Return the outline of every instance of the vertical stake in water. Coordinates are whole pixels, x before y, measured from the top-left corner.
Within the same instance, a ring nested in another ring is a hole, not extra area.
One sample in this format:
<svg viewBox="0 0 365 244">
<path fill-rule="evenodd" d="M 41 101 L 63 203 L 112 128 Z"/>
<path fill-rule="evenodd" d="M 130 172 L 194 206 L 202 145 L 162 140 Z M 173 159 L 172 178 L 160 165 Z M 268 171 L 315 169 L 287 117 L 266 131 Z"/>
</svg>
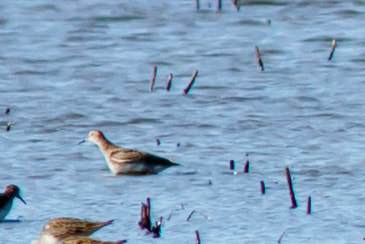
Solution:
<svg viewBox="0 0 365 244">
<path fill-rule="evenodd" d="M 261 71 L 264 71 L 264 66 L 263 62 L 261 58 L 261 55 L 259 51 L 259 49 L 256 45 L 255 49 L 256 57 L 259 65 L 261 69 Z"/>
<path fill-rule="evenodd" d="M 167 85 L 166 86 L 166 90 L 169 91 L 170 90 L 172 81 L 173 75 L 174 74 L 170 73 L 168 79 Z"/>
<path fill-rule="evenodd" d="M 185 93 L 183 94 L 188 94 L 188 93 L 190 90 L 195 81 L 196 78 L 198 74 L 198 70 L 196 70 L 193 74 L 189 83 L 186 88 L 185 88 L 183 92 Z"/>
<path fill-rule="evenodd" d="M 310 215 L 311 213 L 311 196 L 309 196 L 307 200 L 307 214 Z"/>
<path fill-rule="evenodd" d="M 234 160 L 230 160 L 229 162 L 230 168 L 230 170 L 234 170 L 235 168 L 235 161 Z"/>
<path fill-rule="evenodd" d="M 153 90 L 155 82 L 157 71 L 157 66 L 154 66 L 153 72 L 153 76 L 151 81 L 150 90 L 151 92 Z"/>
<path fill-rule="evenodd" d="M 336 47 L 337 45 L 337 41 L 334 39 L 332 42 L 332 44 L 330 54 L 328 58 L 328 60 L 332 60 L 333 55 Z"/>
<path fill-rule="evenodd" d="M 247 160 L 244 167 L 244 173 L 249 173 L 249 160 Z"/>
<path fill-rule="evenodd" d="M 200 238 L 199 231 L 197 230 L 195 231 L 197 244 L 198 244 L 202 243 L 200 242 Z"/>
<path fill-rule="evenodd" d="M 294 192 L 293 187 L 293 185 L 290 172 L 288 166 L 286 169 L 285 167 L 285 171 L 287 180 L 288 183 L 290 196 L 292 204 L 291 208 L 295 208 L 299 205 L 297 205 L 297 201 L 296 201 Z"/>
<path fill-rule="evenodd" d="M 265 191 L 265 185 L 264 181 L 260 181 L 261 190 L 261 194 L 265 194 L 266 189 Z"/>
</svg>

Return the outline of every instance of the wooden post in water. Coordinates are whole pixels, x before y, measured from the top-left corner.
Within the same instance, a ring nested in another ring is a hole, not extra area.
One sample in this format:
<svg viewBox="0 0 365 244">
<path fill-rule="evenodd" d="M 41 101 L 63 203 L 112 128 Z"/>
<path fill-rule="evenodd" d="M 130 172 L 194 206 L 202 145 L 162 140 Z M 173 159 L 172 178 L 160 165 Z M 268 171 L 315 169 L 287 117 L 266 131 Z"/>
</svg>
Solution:
<svg viewBox="0 0 365 244">
<path fill-rule="evenodd" d="M 151 92 L 153 90 L 155 82 L 157 71 L 157 66 L 154 66 L 153 72 L 153 76 L 151 81 L 150 90 Z"/>
<path fill-rule="evenodd" d="M 261 190 L 261 194 L 265 194 L 265 191 L 266 193 L 265 185 L 264 181 L 260 181 Z"/>
<path fill-rule="evenodd" d="M 168 79 L 167 85 L 166 86 L 166 90 L 169 91 L 170 90 L 172 81 L 173 75 L 174 74 L 170 73 Z"/>
<path fill-rule="evenodd" d="M 200 238 L 199 231 L 197 230 L 195 231 L 197 244 L 200 244 L 201 243 Z"/>
<path fill-rule="evenodd" d="M 311 196 L 308 196 L 307 203 L 307 214 L 310 215 L 311 213 Z"/>
<path fill-rule="evenodd" d="M 249 173 L 249 160 L 247 160 L 244 167 L 244 173 Z"/>
<path fill-rule="evenodd" d="M 256 45 L 255 49 L 256 57 L 259 65 L 261 69 L 261 71 L 264 71 L 264 66 L 263 62 L 261 58 L 261 55 L 259 51 L 259 49 Z"/>
<path fill-rule="evenodd" d="M 235 169 L 235 161 L 234 160 L 230 160 L 229 164 L 230 162 L 230 169 L 233 170 Z"/>
<path fill-rule="evenodd" d="M 188 93 L 190 90 L 195 81 L 196 78 L 198 74 L 198 70 L 196 70 L 193 74 L 189 83 L 186 88 L 185 88 L 183 92 L 185 93 L 183 94 L 188 94 Z"/>
<path fill-rule="evenodd" d="M 289 169 L 290 168 L 286 167 L 285 170 L 287 181 L 288 183 L 290 196 L 292 204 L 291 208 L 295 208 L 299 205 L 297 205 L 297 201 L 296 201 L 294 192 L 293 187 L 293 185 Z"/>
<path fill-rule="evenodd" d="M 328 60 L 332 60 L 333 55 L 336 47 L 337 45 L 337 41 L 334 39 L 332 42 L 332 44 L 330 54 L 328 58 Z"/>
</svg>

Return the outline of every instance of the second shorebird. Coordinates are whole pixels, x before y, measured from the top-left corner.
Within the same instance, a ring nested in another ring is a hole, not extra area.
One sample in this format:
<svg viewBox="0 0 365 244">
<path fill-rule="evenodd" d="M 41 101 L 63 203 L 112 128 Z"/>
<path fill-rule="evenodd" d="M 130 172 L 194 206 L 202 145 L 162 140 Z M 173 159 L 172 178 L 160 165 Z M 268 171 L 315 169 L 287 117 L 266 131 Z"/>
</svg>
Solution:
<svg viewBox="0 0 365 244">
<path fill-rule="evenodd" d="M 96 143 L 104 156 L 108 166 L 113 175 L 124 174 L 140 175 L 145 174 L 155 174 L 169 167 L 180 165 L 169 160 L 149 153 L 138 151 L 133 149 L 129 149 L 118 146 L 109 141 L 100 130 L 93 130 L 89 132 L 89 133 L 87 138 L 78 144 L 88 141 Z"/>
<path fill-rule="evenodd" d="M 1 193 L 0 196 L 0 222 L 2 222 L 8 214 L 10 211 L 12 207 L 14 198 L 16 197 L 21 200 L 25 205 L 26 203 L 20 195 L 20 190 L 18 186 L 14 185 L 8 185 L 5 189 L 4 193 Z"/>
</svg>

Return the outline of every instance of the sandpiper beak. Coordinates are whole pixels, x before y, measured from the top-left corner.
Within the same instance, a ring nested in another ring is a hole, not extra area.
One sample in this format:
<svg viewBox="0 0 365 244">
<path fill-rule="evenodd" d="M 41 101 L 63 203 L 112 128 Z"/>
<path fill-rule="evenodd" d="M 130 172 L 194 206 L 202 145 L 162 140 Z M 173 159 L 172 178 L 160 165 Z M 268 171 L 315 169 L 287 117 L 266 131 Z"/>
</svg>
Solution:
<svg viewBox="0 0 365 244">
<path fill-rule="evenodd" d="M 22 201 L 25 205 L 27 204 L 23 198 L 19 195 L 15 196 Z"/>
<path fill-rule="evenodd" d="M 87 141 L 85 139 L 81 141 L 77 144 L 79 145 Z"/>
</svg>

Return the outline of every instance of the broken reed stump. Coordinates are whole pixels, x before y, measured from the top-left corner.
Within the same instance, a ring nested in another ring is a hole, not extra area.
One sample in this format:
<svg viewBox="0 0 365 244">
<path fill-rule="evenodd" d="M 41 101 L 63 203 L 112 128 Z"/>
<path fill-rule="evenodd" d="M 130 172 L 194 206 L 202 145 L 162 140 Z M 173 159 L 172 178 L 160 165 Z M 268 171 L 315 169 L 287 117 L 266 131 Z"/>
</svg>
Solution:
<svg viewBox="0 0 365 244">
<path fill-rule="evenodd" d="M 299 205 L 297 205 L 297 201 L 296 201 L 294 192 L 293 187 L 293 185 L 289 169 L 290 168 L 286 167 L 285 170 L 287 181 L 288 183 L 290 196 L 292 204 L 291 208 L 295 208 Z"/>
<path fill-rule="evenodd" d="M 200 0 L 196 0 L 196 10 L 199 10 L 200 8 Z"/>
<path fill-rule="evenodd" d="M 138 223 L 141 229 L 146 229 L 151 232 L 152 228 L 151 226 L 152 226 L 150 214 L 150 200 L 151 199 L 147 198 L 147 204 L 143 203 L 142 202 L 141 209 L 141 219 Z"/>
<path fill-rule="evenodd" d="M 249 160 L 247 160 L 244 167 L 244 173 L 249 173 Z"/>
<path fill-rule="evenodd" d="M 311 213 L 311 196 L 308 196 L 307 201 L 307 214 L 310 215 Z"/>
<path fill-rule="evenodd" d="M 156 139 L 156 143 L 158 147 L 161 143 L 159 139 Z"/>
<path fill-rule="evenodd" d="M 230 160 L 229 162 L 230 168 L 230 170 L 234 170 L 235 168 L 235 161 L 234 160 Z"/>
<path fill-rule="evenodd" d="M 172 80 L 173 76 L 172 73 L 170 73 L 168 79 L 168 81 L 166 85 L 166 90 L 169 91 L 171 87 Z"/>
<path fill-rule="evenodd" d="M 195 81 L 196 78 L 198 74 L 198 70 L 196 70 L 193 74 L 189 83 L 186 88 L 185 88 L 183 92 L 185 93 L 183 94 L 188 94 L 188 93 L 190 90 Z"/>
<path fill-rule="evenodd" d="M 337 45 L 337 41 L 334 39 L 332 42 L 331 50 L 329 55 L 328 60 L 332 60 L 333 55 L 336 47 Z"/>
<path fill-rule="evenodd" d="M 5 114 L 9 114 L 10 113 L 10 109 L 11 108 L 7 107 L 4 112 Z"/>
<path fill-rule="evenodd" d="M 222 0 L 218 0 L 217 9 L 217 11 L 221 11 L 222 7 Z"/>
<path fill-rule="evenodd" d="M 149 232 L 154 234 L 153 237 L 156 238 L 160 237 L 161 233 L 162 216 L 159 220 L 155 222 L 155 226 L 152 226 L 151 215 L 151 209 L 150 198 L 147 198 L 147 203 L 142 203 L 141 208 L 141 219 L 138 223 L 141 229 L 147 229 L 148 231 Z"/>
<path fill-rule="evenodd" d="M 152 80 L 151 79 L 150 91 L 152 91 L 154 87 L 156 77 L 157 71 L 157 66 L 154 66 Z"/>
<path fill-rule="evenodd" d="M 264 71 L 264 66 L 263 62 L 261 58 L 261 55 L 259 51 L 259 49 L 256 45 L 255 49 L 256 57 L 259 65 L 261 69 L 261 71 Z"/>
<path fill-rule="evenodd" d="M 200 238 L 199 231 L 197 230 L 195 231 L 197 244 L 200 244 L 201 243 Z"/>
<path fill-rule="evenodd" d="M 187 221 L 189 221 L 194 213 L 197 211 L 195 210 L 193 210 L 189 215 L 186 220 Z"/>
<path fill-rule="evenodd" d="M 261 193 L 261 194 L 265 194 L 266 190 L 265 188 L 265 184 L 264 181 L 260 181 Z"/>
</svg>

